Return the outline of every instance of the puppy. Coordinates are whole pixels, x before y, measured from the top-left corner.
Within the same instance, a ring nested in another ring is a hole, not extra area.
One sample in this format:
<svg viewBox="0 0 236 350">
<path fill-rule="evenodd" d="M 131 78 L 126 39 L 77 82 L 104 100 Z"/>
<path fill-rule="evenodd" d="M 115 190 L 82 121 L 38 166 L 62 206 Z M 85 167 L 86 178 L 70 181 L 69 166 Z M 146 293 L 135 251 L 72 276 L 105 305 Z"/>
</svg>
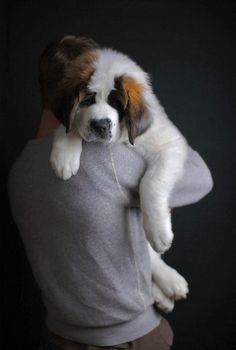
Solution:
<svg viewBox="0 0 236 350">
<path fill-rule="evenodd" d="M 125 142 L 134 146 L 146 159 L 148 167 L 140 183 L 140 204 L 143 215 L 143 222 L 146 235 L 150 244 L 149 248 L 152 266 L 155 266 L 154 279 L 160 288 L 154 291 L 160 300 L 160 290 L 170 299 L 175 295 L 177 299 L 186 296 L 188 290 L 187 283 L 176 271 L 168 267 L 154 250 L 159 253 L 163 253 L 170 248 L 173 238 L 170 210 L 168 205 L 170 193 L 182 173 L 187 153 L 187 143 L 184 137 L 168 117 L 153 92 L 148 74 L 131 59 L 127 56 L 110 48 L 101 48 L 91 39 L 81 37 L 67 36 L 56 43 L 52 44 L 43 52 L 39 66 L 39 77 L 44 107 L 52 110 L 61 123 L 54 136 L 53 147 L 50 160 L 56 175 L 65 180 L 76 174 L 80 165 L 80 156 L 82 149 L 82 139 L 88 142 L 92 141 L 109 143 L 116 142 Z M 165 284 L 157 274 L 157 270 L 166 272 L 165 279 Z M 173 284 L 171 289 L 165 288 L 165 285 Z M 182 286 L 176 291 L 176 285 Z"/>
</svg>

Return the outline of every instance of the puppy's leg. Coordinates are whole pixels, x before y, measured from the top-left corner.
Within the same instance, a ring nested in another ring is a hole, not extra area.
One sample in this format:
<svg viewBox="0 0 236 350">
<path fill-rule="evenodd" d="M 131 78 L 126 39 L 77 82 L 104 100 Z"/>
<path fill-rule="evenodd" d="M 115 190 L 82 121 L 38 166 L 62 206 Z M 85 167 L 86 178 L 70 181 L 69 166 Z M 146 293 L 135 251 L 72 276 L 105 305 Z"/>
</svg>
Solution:
<svg viewBox="0 0 236 350">
<path fill-rule="evenodd" d="M 50 158 L 50 162 L 57 176 L 65 180 L 69 179 L 73 175 L 74 175 L 78 172 L 80 164 L 80 158 L 82 150 L 82 140 L 78 134 L 72 131 L 68 133 L 65 132 L 65 127 L 61 124 L 56 130 L 54 134 L 52 151 Z"/>
<path fill-rule="evenodd" d="M 152 284 L 152 291 L 154 300 L 158 307 L 159 308 L 165 312 L 167 313 L 172 311 L 174 307 L 174 300 L 166 296 L 160 288 L 154 281 Z"/>
<path fill-rule="evenodd" d="M 152 275 L 154 284 L 157 285 L 164 295 L 171 300 L 178 300 L 187 297 L 187 293 L 189 292 L 188 285 L 187 281 L 174 269 L 169 266 L 162 260 L 160 255 L 154 251 L 149 243 L 148 244 L 149 252 L 151 264 Z"/>
<path fill-rule="evenodd" d="M 187 153 L 187 142 L 175 125 L 169 120 L 162 107 L 159 106 L 153 122 L 148 130 L 143 134 L 137 138 L 135 142 L 140 146 L 140 150 L 147 161 L 147 169 L 140 183 L 140 203 L 143 214 L 143 222 L 148 241 L 157 252 L 162 253 L 169 249 L 172 243 L 173 235 L 171 224 L 171 217 L 169 207 L 169 198 L 172 190 L 176 182 L 182 174 Z"/>
<path fill-rule="evenodd" d="M 156 251 L 162 253 L 169 249 L 172 243 L 173 235 L 171 224 L 171 216 L 168 203 L 169 203 L 169 197 L 176 181 L 182 172 L 185 156 L 185 152 L 184 145 L 182 145 L 182 140 L 179 140 L 174 143 L 172 147 L 169 145 L 148 157 L 148 167 L 146 172 L 140 183 L 140 197 L 141 207 L 143 214 L 143 221 L 144 227 L 148 240 Z"/>
</svg>

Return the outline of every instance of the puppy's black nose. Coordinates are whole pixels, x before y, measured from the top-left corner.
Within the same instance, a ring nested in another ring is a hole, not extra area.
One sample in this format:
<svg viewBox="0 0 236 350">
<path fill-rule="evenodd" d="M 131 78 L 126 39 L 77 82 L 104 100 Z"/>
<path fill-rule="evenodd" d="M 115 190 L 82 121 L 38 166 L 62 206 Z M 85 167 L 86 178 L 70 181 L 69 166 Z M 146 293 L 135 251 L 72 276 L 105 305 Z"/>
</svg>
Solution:
<svg viewBox="0 0 236 350">
<path fill-rule="evenodd" d="M 103 136 L 107 135 L 110 129 L 111 123 L 110 119 L 106 118 L 102 119 L 92 119 L 90 123 L 90 127 L 92 131 L 101 136 Z"/>
</svg>

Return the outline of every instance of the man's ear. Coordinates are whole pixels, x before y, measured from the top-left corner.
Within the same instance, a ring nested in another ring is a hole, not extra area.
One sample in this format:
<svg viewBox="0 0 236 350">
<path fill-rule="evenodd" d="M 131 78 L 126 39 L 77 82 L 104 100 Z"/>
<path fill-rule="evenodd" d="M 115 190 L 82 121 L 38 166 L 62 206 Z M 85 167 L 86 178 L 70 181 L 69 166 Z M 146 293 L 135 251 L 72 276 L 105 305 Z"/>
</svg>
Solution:
<svg viewBox="0 0 236 350">
<path fill-rule="evenodd" d="M 149 111 L 143 97 L 144 86 L 138 82 L 134 78 L 124 75 L 116 79 L 116 85 L 122 88 L 122 101 L 124 112 L 125 123 L 128 131 L 129 141 L 133 145 L 136 137 L 144 133 L 148 129 L 151 124 L 151 119 Z"/>
</svg>

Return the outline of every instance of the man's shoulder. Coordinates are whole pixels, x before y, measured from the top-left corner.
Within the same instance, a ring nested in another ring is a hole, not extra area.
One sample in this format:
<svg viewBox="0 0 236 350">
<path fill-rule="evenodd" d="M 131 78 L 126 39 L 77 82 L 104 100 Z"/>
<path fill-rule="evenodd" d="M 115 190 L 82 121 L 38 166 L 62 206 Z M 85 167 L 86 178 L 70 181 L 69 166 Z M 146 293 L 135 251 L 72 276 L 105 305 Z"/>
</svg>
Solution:
<svg viewBox="0 0 236 350">
<path fill-rule="evenodd" d="M 83 141 L 82 148 L 82 159 L 85 160 L 92 157 L 101 159 L 106 157 L 110 158 L 111 154 L 116 160 L 123 162 L 126 158 L 130 162 L 145 163 L 145 161 L 137 145 L 133 146 L 125 142 L 108 143 L 96 142 L 89 142 Z M 28 163 L 28 161 L 33 162 L 37 162 L 45 159 L 49 160 L 52 148 L 53 142 L 53 135 L 51 134 L 43 138 L 32 139 L 27 142 L 25 146 L 16 160 L 14 165 L 18 164 Z"/>
<path fill-rule="evenodd" d="M 47 159 L 49 160 L 50 155 L 50 151 L 52 143 L 52 137 L 51 135 L 41 139 L 33 139 L 28 141 L 23 148 L 18 156 L 15 160 L 11 167 L 10 173 L 9 176 L 14 176 L 14 174 L 18 175 L 22 172 L 26 174 L 31 170 L 34 164 L 36 164 L 40 167 L 45 165 L 41 163 L 44 162 L 46 158 Z"/>
<path fill-rule="evenodd" d="M 106 143 L 96 142 L 98 143 L 92 142 L 87 142 L 83 141 L 82 146 L 81 162 L 98 162 L 105 165 L 106 162 L 110 163 L 115 161 L 115 165 L 122 167 L 123 169 L 132 167 L 136 168 L 144 168 L 146 163 L 137 146 L 133 146 L 128 144 L 124 142 Z"/>
<path fill-rule="evenodd" d="M 132 146 L 128 144 L 118 142 L 110 144 L 104 143 L 87 142 L 83 141 L 82 148 L 81 161 L 80 166 L 88 171 L 98 170 L 103 168 L 104 172 L 108 169 L 115 167 L 118 175 L 127 177 L 129 178 L 133 176 L 138 177 L 143 174 L 146 167 L 145 161 L 136 146 Z M 34 179 L 48 178 L 54 176 L 50 163 L 50 157 L 53 141 L 53 135 L 51 134 L 43 138 L 29 140 L 12 166 L 9 177 L 18 183 L 20 181 L 25 182 L 27 178 L 31 182 Z"/>
<path fill-rule="evenodd" d="M 121 186 L 127 189 L 137 188 L 141 178 L 146 170 L 146 162 L 136 146 L 132 146 L 128 144 L 119 142 L 111 143 L 105 143 L 83 142 L 80 166 L 88 174 L 93 173 L 94 179 L 103 177 L 107 179 L 109 178 L 118 181 Z"/>
</svg>

